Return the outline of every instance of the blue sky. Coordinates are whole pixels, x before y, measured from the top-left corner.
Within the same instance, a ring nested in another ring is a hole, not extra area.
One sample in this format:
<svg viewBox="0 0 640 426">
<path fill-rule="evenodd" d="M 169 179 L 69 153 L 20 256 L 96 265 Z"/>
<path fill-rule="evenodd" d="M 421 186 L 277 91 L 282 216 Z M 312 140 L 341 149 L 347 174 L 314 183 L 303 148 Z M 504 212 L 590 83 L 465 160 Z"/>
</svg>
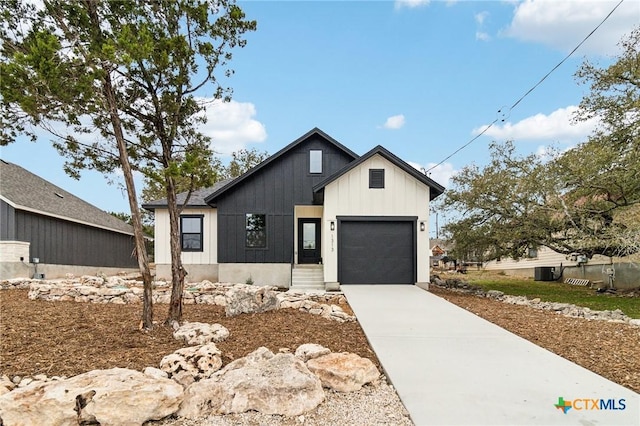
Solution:
<svg viewBox="0 0 640 426">
<path fill-rule="evenodd" d="M 226 159 L 229 153 L 240 148 L 255 148 L 273 153 L 316 126 L 361 155 L 379 143 L 416 167 L 429 168 L 469 141 L 482 128 L 498 118 L 502 119 L 467 148 L 431 171 L 431 177 L 446 187 L 452 174 L 470 164 L 484 165 L 488 160 L 488 146 L 491 141 L 513 140 L 521 153 L 541 152 L 552 144 L 564 150 L 585 139 L 597 123 L 571 124 L 571 114 L 589 88 L 578 85 L 573 75 L 585 58 L 606 67 L 618 54 L 617 42 L 640 22 L 640 7 L 637 1 L 625 0 L 589 41 L 510 112 L 498 113 L 500 109 L 506 110 L 569 53 L 614 8 L 619 1 L 423 1 L 239 1 L 248 18 L 257 20 L 258 30 L 248 35 L 247 47 L 234 51 L 232 66 L 236 73 L 227 82 L 235 91 L 230 104 L 215 104 L 207 110 L 209 121 L 202 130 L 213 137 L 215 149 Z M 22 140 L 2 149 L 0 157 L 22 166 L 106 211 L 129 211 L 118 173 L 106 178 L 94 172 L 83 172 L 80 182 L 67 177 L 62 170 L 63 161 L 44 136 L 36 144 Z"/>
</svg>

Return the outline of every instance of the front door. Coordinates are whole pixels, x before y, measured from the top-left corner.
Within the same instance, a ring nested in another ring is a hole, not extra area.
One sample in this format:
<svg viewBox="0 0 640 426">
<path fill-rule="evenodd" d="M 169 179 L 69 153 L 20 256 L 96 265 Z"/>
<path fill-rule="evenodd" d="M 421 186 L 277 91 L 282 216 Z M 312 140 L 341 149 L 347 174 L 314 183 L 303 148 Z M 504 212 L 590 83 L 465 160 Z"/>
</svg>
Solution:
<svg viewBox="0 0 640 426">
<path fill-rule="evenodd" d="M 311 263 L 316 264 L 321 263 L 321 256 L 320 243 L 321 239 L 320 220 L 319 218 L 300 218 L 298 221 L 298 264 Z"/>
</svg>

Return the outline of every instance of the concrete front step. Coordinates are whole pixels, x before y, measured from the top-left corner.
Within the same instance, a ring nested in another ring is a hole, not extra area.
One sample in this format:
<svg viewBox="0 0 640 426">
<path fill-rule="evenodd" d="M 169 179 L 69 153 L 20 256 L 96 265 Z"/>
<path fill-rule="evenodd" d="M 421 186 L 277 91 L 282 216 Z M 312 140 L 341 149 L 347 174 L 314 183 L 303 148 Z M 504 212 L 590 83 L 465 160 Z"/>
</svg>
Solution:
<svg viewBox="0 0 640 426">
<path fill-rule="evenodd" d="M 325 291 L 323 265 L 297 265 L 292 272 L 292 289 L 310 291 Z"/>
</svg>

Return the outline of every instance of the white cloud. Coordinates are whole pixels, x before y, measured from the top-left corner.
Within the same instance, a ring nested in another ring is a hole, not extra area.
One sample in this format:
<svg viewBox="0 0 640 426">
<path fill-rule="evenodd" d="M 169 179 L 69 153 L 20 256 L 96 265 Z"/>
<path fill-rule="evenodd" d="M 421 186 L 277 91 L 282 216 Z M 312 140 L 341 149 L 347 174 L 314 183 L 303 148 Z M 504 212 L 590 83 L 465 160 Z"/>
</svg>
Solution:
<svg viewBox="0 0 640 426">
<path fill-rule="evenodd" d="M 503 32 L 504 35 L 526 41 L 545 44 L 563 51 L 570 51 L 606 17 L 619 1 L 609 0 L 565 0 L 561 1 L 537 0 L 527 0 L 516 5 L 512 22 Z M 638 22 L 638 3 L 634 1 L 628 1 L 621 4 L 609 18 L 581 48 L 581 52 L 588 52 L 615 56 L 617 50 L 616 45 L 624 35 L 629 33 Z"/>
<path fill-rule="evenodd" d="M 395 0 L 395 4 L 394 5 L 395 9 L 409 8 L 410 9 L 428 5 L 430 2 L 430 0 Z"/>
<path fill-rule="evenodd" d="M 479 31 L 477 31 L 475 36 L 476 40 L 485 41 L 489 41 L 491 38 L 488 33 Z"/>
<path fill-rule="evenodd" d="M 206 109 L 207 123 L 201 126 L 200 130 L 206 135 L 212 137 L 212 145 L 216 152 L 223 154 L 229 154 L 243 148 L 248 144 L 262 142 L 266 139 L 267 135 L 264 125 L 255 119 L 256 111 L 255 106 L 249 102 L 239 102 L 233 100 L 229 102 L 215 101 L 208 103 Z"/>
<path fill-rule="evenodd" d="M 597 127 L 599 120 L 593 119 L 587 121 L 573 122 L 572 119 L 574 114 L 578 108 L 577 106 L 569 106 L 557 110 L 548 115 L 540 113 L 526 118 L 518 122 L 514 123 L 507 122 L 503 124 L 498 124 L 494 125 L 485 132 L 485 135 L 501 140 L 530 140 L 569 143 L 574 143 L 585 139 Z M 472 134 L 478 134 L 488 127 L 488 124 L 472 130 Z"/>
<path fill-rule="evenodd" d="M 478 13 L 475 15 L 474 16 L 476 23 L 480 24 L 481 26 L 489 15 L 489 12 L 485 11 L 482 12 Z"/>
<path fill-rule="evenodd" d="M 457 172 L 454 168 L 453 164 L 449 163 L 444 163 L 439 165 L 431 170 L 430 169 L 437 163 L 429 163 L 424 166 L 418 163 L 409 161 L 408 164 L 422 172 L 429 170 L 427 174 L 431 179 L 438 183 L 446 188 L 448 186 L 449 180 Z"/>
<path fill-rule="evenodd" d="M 405 122 L 405 118 L 403 114 L 399 114 L 399 115 L 392 116 L 388 118 L 382 127 L 386 129 L 393 129 L 393 130 L 402 128 L 404 126 Z"/>
<path fill-rule="evenodd" d="M 476 40 L 487 41 L 491 40 L 491 36 L 484 29 L 484 22 L 488 19 L 490 14 L 486 10 L 473 15 L 477 25 L 476 32 L 475 36 Z"/>
</svg>

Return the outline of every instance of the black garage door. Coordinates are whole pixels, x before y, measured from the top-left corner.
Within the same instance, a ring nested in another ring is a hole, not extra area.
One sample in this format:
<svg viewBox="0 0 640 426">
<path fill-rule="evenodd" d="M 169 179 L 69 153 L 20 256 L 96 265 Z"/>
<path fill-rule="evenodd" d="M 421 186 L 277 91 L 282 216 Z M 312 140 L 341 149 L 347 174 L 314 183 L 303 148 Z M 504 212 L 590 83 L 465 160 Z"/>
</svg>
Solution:
<svg viewBox="0 0 640 426">
<path fill-rule="evenodd" d="M 339 280 L 341 284 L 415 284 L 415 220 L 339 220 L 339 246 L 338 256 Z"/>
</svg>

